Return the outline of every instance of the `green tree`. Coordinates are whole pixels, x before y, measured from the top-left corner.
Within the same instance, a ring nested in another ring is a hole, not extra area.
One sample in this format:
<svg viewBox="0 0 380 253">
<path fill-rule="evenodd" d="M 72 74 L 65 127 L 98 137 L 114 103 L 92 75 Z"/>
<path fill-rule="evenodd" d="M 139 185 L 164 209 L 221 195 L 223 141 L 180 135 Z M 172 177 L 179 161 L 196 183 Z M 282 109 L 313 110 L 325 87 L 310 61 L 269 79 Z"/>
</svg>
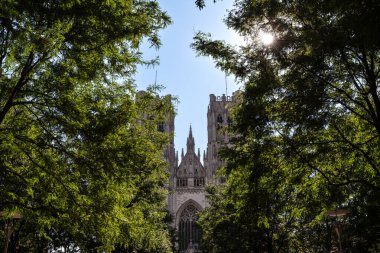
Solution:
<svg viewBox="0 0 380 253">
<path fill-rule="evenodd" d="M 239 218 L 232 221 L 237 226 L 247 225 L 244 229 L 255 241 L 246 247 L 246 252 L 298 252 L 303 251 L 328 252 L 337 245 L 332 221 L 326 217 L 326 210 L 344 207 L 352 212 L 344 220 L 343 247 L 352 252 L 379 251 L 380 215 L 379 197 L 380 177 L 380 90 L 379 86 L 380 58 L 380 26 L 378 14 L 380 7 L 379 1 L 247 1 L 236 1 L 234 9 L 230 11 L 226 19 L 226 25 L 245 37 L 246 44 L 237 48 L 222 41 L 213 41 L 207 34 L 197 33 L 193 46 L 199 54 L 213 57 L 218 67 L 235 75 L 245 85 L 233 113 L 234 122 L 231 147 L 222 153 L 227 162 L 227 173 L 229 177 L 225 192 L 226 198 L 233 206 Z M 272 33 L 276 39 L 269 45 L 264 45 L 259 38 L 262 32 Z M 216 226 L 218 219 L 212 221 L 210 231 Z M 225 205 L 219 204 L 220 212 L 225 212 Z"/>
<path fill-rule="evenodd" d="M 45 247 L 71 249 L 80 248 L 82 252 L 104 251 L 108 252 L 116 248 L 155 252 L 169 252 L 170 246 L 166 225 L 165 194 L 164 185 L 167 178 L 162 152 L 169 137 L 157 131 L 157 124 L 173 111 L 170 98 L 157 99 L 153 90 L 142 96 L 136 95 L 133 79 L 137 64 L 150 64 L 156 61 L 145 61 L 139 49 L 142 40 L 146 39 L 155 47 L 160 46 L 158 31 L 170 24 L 170 18 L 160 8 L 156 1 L 139 0 L 83 1 L 16 1 L 2 0 L 0 14 L 0 206 L 3 222 L 12 223 L 13 233 L 9 242 L 9 251 L 24 247 L 33 251 L 41 251 Z M 8 219 L 15 213 L 22 213 L 23 219 L 19 221 Z M 6 241 L 2 232 L 1 244 Z"/>
</svg>

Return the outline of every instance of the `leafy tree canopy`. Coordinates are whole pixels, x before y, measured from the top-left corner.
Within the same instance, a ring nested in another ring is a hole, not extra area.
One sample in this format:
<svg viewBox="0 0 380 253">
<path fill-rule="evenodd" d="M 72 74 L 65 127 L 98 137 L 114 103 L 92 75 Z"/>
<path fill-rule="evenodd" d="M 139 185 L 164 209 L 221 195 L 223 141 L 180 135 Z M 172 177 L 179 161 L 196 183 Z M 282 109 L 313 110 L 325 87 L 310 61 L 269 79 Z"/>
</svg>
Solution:
<svg viewBox="0 0 380 253">
<path fill-rule="evenodd" d="M 204 220 L 209 217 L 210 233 L 217 232 L 219 222 L 226 219 L 247 236 L 238 237 L 239 233 L 230 234 L 226 226 L 222 231 L 240 242 L 246 249 L 238 252 L 298 252 L 303 251 L 328 252 L 338 245 L 332 222 L 326 215 L 326 211 L 338 208 L 350 209 L 350 215 L 342 220 L 344 224 L 342 246 L 353 251 L 379 251 L 380 215 L 379 199 L 380 175 L 380 91 L 379 84 L 380 62 L 380 24 L 379 20 L 380 2 L 371 0 L 363 1 L 254 1 L 242 0 L 237 1 L 225 20 L 226 24 L 245 38 L 246 44 L 239 47 L 213 40 L 207 34 L 197 33 L 193 46 L 200 55 L 212 56 L 219 68 L 235 75 L 244 85 L 233 112 L 232 144 L 223 154 L 227 162 L 226 173 L 230 176 L 224 193 L 226 201 L 211 206 L 228 215 L 237 212 L 233 219 L 226 215 L 214 218 L 206 211 Z M 264 45 L 259 38 L 262 32 L 272 33 L 275 39 L 272 44 Z M 215 249 L 223 249 L 223 239 L 209 246 Z M 245 238 L 254 238 L 252 243 Z"/>
<path fill-rule="evenodd" d="M 64 247 L 68 250 L 78 248 L 82 251 L 110 251 L 116 248 L 155 252 L 169 252 L 170 246 L 165 221 L 166 217 L 164 185 L 167 179 L 162 154 L 168 136 L 157 131 L 157 124 L 173 111 L 170 97 L 158 99 L 153 91 L 137 96 L 132 78 L 138 64 L 155 63 L 143 59 L 139 47 L 144 38 L 154 46 L 160 46 L 158 31 L 170 24 L 170 18 L 160 8 L 156 1 L 140 0 L 80 1 L 16 1 L 2 0 L 0 14 L 0 205 L 4 222 L 13 223 L 13 233 L 9 241 L 9 250 L 17 246 L 38 251 L 47 246 L 54 248 Z M 21 213 L 24 217 L 21 221 L 8 220 L 14 213 Z M 5 234 L 1 234 L 3 243 Z"/>
</svg>

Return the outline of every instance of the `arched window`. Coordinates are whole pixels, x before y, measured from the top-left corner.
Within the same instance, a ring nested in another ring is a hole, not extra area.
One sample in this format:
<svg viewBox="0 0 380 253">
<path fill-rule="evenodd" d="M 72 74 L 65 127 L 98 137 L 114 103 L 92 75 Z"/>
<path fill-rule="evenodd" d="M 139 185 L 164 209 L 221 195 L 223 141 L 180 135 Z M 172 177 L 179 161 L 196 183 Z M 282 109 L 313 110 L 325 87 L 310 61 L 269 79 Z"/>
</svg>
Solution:
<svg viewBox="0 0 380 253">
<path fill-rule="evenodd" d="M 223 123 L 223 119 L 221 115 L 219 114 L 217 117 L 217 123 Z"/>
<path fill-rule="evenodd" d="M 194 187 L 203 187 L 205 183 L 204 178 L 202 177 L 195 177 L 194 180 Z"/>
<path fill-rule="evenodd" d="M 220 129 L 222 127 L 223 123 L 223 119 L 221 115 L 219 114 L 217 117 L 217 124 L 216 122 L 217 129 Z"/>
<path fill-rule="evenodd" d="M 157 129 L 159 132 L 164 132 L 165 130 L 165 126 L 164 122 L 160 122 L 159 124 L 158 122 Z"/>
<path fill-rule="evenodd" d="M 187 187 L 188 185 L 188 179 L 186 178 L 177 178 L 177 187 Z"/>
<path fill-rule="evenodd" d="M 200 250 L 200 246 L 201 232 L 200 228 L 196 224 L 198 217 L 197 213 L 198 211 L 194 205 L 190 204 L 182 211 L 180 216 L 179 229 L 179 249 L 180 253 L 186 252 L 186 249 L 191 245 L 196 251 Z"/>
</svg>

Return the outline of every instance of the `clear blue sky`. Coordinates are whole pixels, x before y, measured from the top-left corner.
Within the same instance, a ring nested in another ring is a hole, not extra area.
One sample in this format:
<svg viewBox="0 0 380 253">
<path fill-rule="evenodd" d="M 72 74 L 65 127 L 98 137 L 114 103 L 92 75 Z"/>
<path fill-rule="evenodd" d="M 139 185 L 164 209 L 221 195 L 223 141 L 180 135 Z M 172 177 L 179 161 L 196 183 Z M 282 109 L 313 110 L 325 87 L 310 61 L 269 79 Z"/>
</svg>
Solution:
<svg viewBox="0 0 380 253">
<path fill-rule="evenodd" d="M 158 56 L 160 59 L 160 64 L 153 68 L 139 67 L 139 72 L 135 78 L 139 89 L 144 89 L 149 85 L 154 83 L 157 70 L 157 83 L 166 87 L 161 95 L 169 94 L 178 97 L 179 101 L 175 123 L 175 147 L 180 153 L 182 148 L 186 149 L 186 141 L 191 123 L 196 149 L 201 148 L 201 155 L 207 146 L 207 109 L 209 101 L 209 94 L 221 95 L 226 92 L 225 79 L 225 74 L 221 71 L 216 69 L 212 59 L 208 57 L 197 57 L 195 51 L 190 48 L 195 32 L 200 31 L 211 33 L 214 39 L 221 39 L 233 43 L 237 42 L 237 37 L 233 31 L 227 29 L 222 20 L 227 14 L 227 9 L 231 9 L 233 1 L 229 0 L 219 1 L 214 5 L 211 0 L 206 1 L 207 5 L 203 10 L 197 9 L 193 0 L 159 0 L 161 7 L 171 16 L 173 24 L 161 32 L 162 47 L 158 50 L 146 48 L 143 49 L 145 59 L 150 59 Z M 227 77 L 228 89 L 228 96 L 238 88 L 233 77 Z"/>
</svg>

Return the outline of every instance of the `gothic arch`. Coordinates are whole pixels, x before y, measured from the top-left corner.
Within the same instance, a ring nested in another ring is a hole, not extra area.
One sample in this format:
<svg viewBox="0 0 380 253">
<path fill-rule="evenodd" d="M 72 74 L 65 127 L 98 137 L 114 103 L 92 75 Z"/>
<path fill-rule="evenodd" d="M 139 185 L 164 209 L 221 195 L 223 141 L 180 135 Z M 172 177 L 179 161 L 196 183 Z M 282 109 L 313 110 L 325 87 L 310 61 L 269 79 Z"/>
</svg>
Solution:
<svg viewBox="0 0 380 253">
<path fill-rule="evenodd" d="M 185 252 L 189 247 L 193 248 L 197 253 L 200 248 L 201 235 L 201 231 L 196 222 L 198 218 L 198 212 L 202 210 L 202 208 L 197 202 L 192 200 L 189 200 L 182 204 L 177 213 L 176 218 L 176 225 L 178 233 L 178 242 L 179 252 Z"/>
<path fill-rule="evenodd" d="M 175 222 L 176 228 L 180 227 L 179 226 L 180 215 L 181 215 L 184 210 L 187 206 L 192 205 L 196 208 L 198 212 L 203 210 L 202 206 L 199 203 L 192 199 L 189 199 L 181 205 L 176 214 L 175 219 L 176 217 Z"/>
<path fill-rule="evenodd" d="M 222 124 L 223 122 L 223 118 L 221 114 L 218 114 L 217 119 L 217 123 L 218 123 Z"/>
</svg>

